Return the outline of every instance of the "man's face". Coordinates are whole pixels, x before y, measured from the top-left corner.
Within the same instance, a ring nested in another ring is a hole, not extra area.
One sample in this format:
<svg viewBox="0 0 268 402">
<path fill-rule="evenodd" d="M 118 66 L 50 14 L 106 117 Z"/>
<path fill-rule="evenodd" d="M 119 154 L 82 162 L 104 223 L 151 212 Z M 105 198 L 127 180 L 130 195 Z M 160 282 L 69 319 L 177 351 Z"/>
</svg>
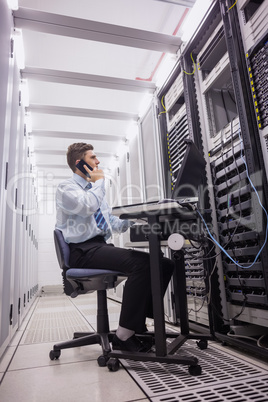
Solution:
<svg viewBox="0 0 268 402">
<path fill-rule="evenodd" d="M 96 168 L 98 168 L 98 166 L 100 162 L 97 158 L 97 157 L 93 150 L 88 150 L 84 156 L 84 161 L 90 165 L 93 169 Z"/>
</svg>

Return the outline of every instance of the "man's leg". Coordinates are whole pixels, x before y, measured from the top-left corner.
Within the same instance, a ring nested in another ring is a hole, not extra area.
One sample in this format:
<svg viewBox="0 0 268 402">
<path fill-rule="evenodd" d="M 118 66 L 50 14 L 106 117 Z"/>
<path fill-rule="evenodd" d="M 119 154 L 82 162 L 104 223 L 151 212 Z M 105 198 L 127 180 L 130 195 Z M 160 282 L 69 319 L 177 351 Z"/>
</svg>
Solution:
<svg viewBox="0 0 268 402">
<path fill-rule="evenodd" d="M 71 260 L 74 255 L 80 258 L 76 261 L 72 261 L 72 266 L 78 266 L 86 268 L 100 268 L 120 271 L 126 274 L 128 278 L 125 284 L 121 311 L 119 323 L 119 328 L 127 329 L 132 332 L 125 333 L 126 336 L 135 332 L 142 333 L 145 328 L 145 321 L 149 310 L 149 315 L 152 316 L 152 303 L 150 271 L 150 257 L 148 253 L 132 250 L 114 247 L 113 245 L 100 242 L 89 241 L 86 245 L 77 245 L 77 249 L 73 249 L 73 244 L 71 248 Z M 165 291 L 173 271 L 173 262 L 167 259 L 163 259 L 163 286 Z M 121 338 L 124 338 L 123 331 L 117 332 Z"/>
<path fill-rule="evenodd" d="M 77 247 L 71 246 L 71 265 L 77 267 L 106 269 L 124 272 L 128 278 L 125 284 L 119 325 L 139 333 L 144 328 L 147 308 L 151 296 L 150 281 L 150 267 L 149 254 L 142 252 L 115 247 L 113 245 L 102 242 L 89 241 L 87 244 L 78 244 Z M 73 261 L 74 254 L 78 261 Z"/>
</svg>

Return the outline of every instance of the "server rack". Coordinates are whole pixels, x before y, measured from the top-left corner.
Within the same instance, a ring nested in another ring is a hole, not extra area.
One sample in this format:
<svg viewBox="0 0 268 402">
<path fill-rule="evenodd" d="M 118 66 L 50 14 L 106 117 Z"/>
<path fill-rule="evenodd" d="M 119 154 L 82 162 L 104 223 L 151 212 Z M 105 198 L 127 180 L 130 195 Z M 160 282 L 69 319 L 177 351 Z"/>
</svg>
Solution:
<svg viewBox="0 0 268 402">
<path fill-rule="evenodd" d="M 256 117 L 264 160 L 266 175 L 268 178 L 268 106 L 268 34 L 268 30 L 254 47 L 253 46 L 250 50 L 246 52 L 248 71 L 249 78 L 252 91 L 252 96 L 255 109 Z"/>
<path fill-rule="evenodd" d="M 184 157 L 187 145 L 184 140 L 189 138 L 193 139 L 192 133 L 190 128 L 191 122 L 187 114 L 187 101 L 185 91 L 186 85 L 181 59 L 176 66 L 173 73 L 168 81 L 158 94 L 158 117 L 162 140 L 162 147 L 166 151 L 163 156 L 164 162 L 164 174 L 166 181 L 166 197 L 170 198 L 176 182 L 176 178 Z M 202 256 L 205 252 L 200 248 L 200 244 L 195 244 L 195 246 L 188 248 L 185 252 L 185 261 L 188 309 L 189 317 L 192 327 L 197 323 L 207 330 L 209 323 L 206 296 L 206 290 L 204 270 Z M 173 295 L 174 322 L 178 321 L 176 301 L 176 295 Z M 172 288 L 171 292 L 175 292 Z"/>
<path fill-rule="evenodd" d="M 198 128 L 202 135 L 202 140 L 207 156 L 208 170 L 209 199 L 212 210 L 218 212 L 219 208 L 217 198 L 214 190 L 216 189 L 215 176 L 215 172 L 212 168 L 212 162 L 222 157 L 223 149 L 231 149 L 235 145 L 230 136 L 231 132 L 237 129 L 239 122 L 233 84 L 230 69 L 230 59 L 227 47 L 223 23 L 220 13 L 219 4 L 216 5 L 219 7 L 215 9 L 215 14 L 208 17 L 207 30 L 194 41 L 192 52 L 195 52 L 198 69 L 193 81 L 195 85 L 197 96 L 197 103 L 195 106 L 199 112 L 200 120 L 200 125 L 195 127 L 196 136 L 198 136 Z M 226 278 L 222 259 L 220 257 L 220 251 L 217 247 L 214 253 L 217 257 L 215 262 L 211 259 L 210 263 L 216 264 L 217 270 L 211 280 L 209 288 L 220 289 L 220 299 L 216 292 L 210 295 L 210 303 L 212 307 L 212 318 L 216 332 L 224 332 L 228 331 L 228 324 L 229 316 L 227 308 Z M 219 223 L 218 213 L 214 214 L 212 220 L 215 238 L 220 240 L 221 232 L 221 227 Z M 226 171 L 220 172 L 222 191 L 227 189 L 227 176 L 223 174 Z M 213 269 L 210 264 L 207 268 L 209 277 Z M 188 59 L 188 54 L 184 57 Z"/>
<path fill-rule="evenodd" d="M 209 263 L 205 262 L 204 253 L 199 253 L 194 261 L 198 262 L 195 280 L 188 274 L 187 283 L 200 294 L 199 306 L 202 312 L 202 297 L 211 304 L 210 316 L 215 332 L 220 339 L 259 352 L 259 348 L 236 337 L 229 336 L 231 322 L 231 333 L 238 326 L 250 326 L 263 335 L 267 326 L 267 247 L 263 247 L 266 236 L 266 215 L 259 203 L 259 196 L 264 208 L 267 208 L 267 129 L 266 76 L 267 34 L 264 34 L 264 28 L 267 24 L 267 1 L 252 2 L 238 1 L 236 8 L 231 1 L 223 1 L 215 1 L 205 19 L 185 49 L 180 59 L 180 70 L 171 76 L 169 86 L 178 79 L 179 72 L 183 70 L 183 93 L 188 123 L 188 134 L 204 153 L 207 159 L 207 184 L 208 196 L 202 204 L 204 220 L 209 222 L 204 210 L 211 208 L 212 233 L 222 248 L 216 247 Z M 165 130 L 169 131 L 169 120 L 165 126 L 162 120 L 163 147 L 168 151 L 165 159 L 166 171 L 175 166 L 170 153 L 170 144 L 165 138 Z M 209 277 L 209 289 L 203 288 L 200 279 Z M 166 172 L 167 189 L 172 187 L 172 181 Z M 243 32 L 242 22 L 246 27 L 250 26 L 251 30 L 249 34 Z M 191 320 L 195 323 L 200 321 L 197 313 Z M 250 50 L 246 47 L 247 43 L 254 43 Z M 160 95 L 169 89 L 167 84 Z M 258 197 L 250 181 L 256 186 Z M 248 265 L 249 269 L 241 268 Z M 191 310 L 190 298 L 188 302 Z"/>
<path fill-rule="evenodd" d="M 3 99 L 0 106 L 0 190 L 0 233 L 1 245 L 0 268 L 0 289 L 1 297 L 0 320 L 0 357 L 4 352 L 7 346 L 22 322 L 38 290 L 37 267 L 38 235 L 37 230 L 37 202 L 36 185 L 32 168 L 33 162 L 31 153 L 29 148 L 30 140 L 25 118 L 25 105 L 21 96 L 22 82 L 19 68 L 17 64 L 17 49 L 14 45 L 14 29 L 11 12 L 8 8 L 6 2 L 0 1 L 0 11 L 3 23 L 0 28 L 1 48 L 1 88 Z"/>
<path fill-rule="evenodd" d="M 217 52 L 213 51 L 212 58 L 208 57 L 208 62 L 213 64 L 213 59 L 216 57 L 213 68 L 203 76 L 203 80 L 209 89 L 213 81 L 213 74 L 215 70 L 225 71 L 226 67 L 226 59 L 223 64 L 218 62 L 220 58 L 227 59 L 222 44 L 222 34 L 220 30 L 221 21 L 218 2 L 214 2 L 204 20 L 183 52 L 182 57 L 187 118 L 189 123 L 190 136 L 207 160 L 208 148 L 207 138 L 201 135 L 202 131 L 202 125 L 204 118 L 200 104 L 205 105 L 205 98 L 203 94 L 200 95 L 199 80 L 202 68 L 198 59 L 198 55 L 206 43 L 208 49 L 215 48 L 214 41 L 216 44 Z M 224 290 L 224 279 L 221 271 L 218 269 L 221 265 L 220 259 L 210 243 L 202 243 L 203 255 L 199 257 L 202 262 L 204 275 L 203 278 L 204 284 L 202 297 L 205 301 L 203 307 L 207 312 L 208 321 L 213 332 L 218 331 L 225 331 L 225 324 L 222 318 L 226 313 L 226 296 Z M 198 207 L 206 223 L 213 226 L 213 231 L 217 234 L 215 211 L 215 203 L 214 198 L 211 193 L 212 184 L 211 172 L 207 161 L 206 174 L 201 187 L 199 204 Z M 207 124 L 205 131 L 209 132 L 209 127 Z M 214 106 L 215 102 L 212 100 L 211 104 Z M 202 314 L 202 309 L 198 312 Z"/>
<path fill-rule="evenodd" d="M 267 207 L 267 178 L 264 172 L 264 159 L 260 144 L 260 139 L 257 127 L 257 120 L 254 115 L 254 91 L 250 92 L 249 82 L 246 70 L 246 58 L 240 32 L 237 9 L 230 11 L 231 3 L 222 1 L 220 7 L 230 66 L 229 70 L 232 86 L 230 97 L 233 101 L 233 109 L 237 108 L 237 117 L 232 116 L 227 106 L 223 104 L 225 113 L 230 116 L 230 123 L 225 127 L 218 127 L 221 131 L 211 140 L 210 158 L 213 175 L 217 213 L 218 227 L 221 242 L 226 253 L 222 253 L 223 271 L 226 276 L 225 282 L 229 314 L 229 320 L 234 319 L 235 325 L 250 323 L 263 326 L 264 318 L 261 322 L 258 317 L 267 317 L 267 248 L 263 247 L 265 243 L 266 218 L 258 198 L 259 196 L 263 205 Z M 221 336 L 231 342 L 244 343 L 239 339 L 227 337 Z M 251 178 L 258 191 L 258 197 L 252 185 Z M 265 333 L 265 329 L 259 329 L 261 335 Z M 261 314 L 255 314 L 258 309 Z M 225 76 L 225 82 L 229 82 Z M 246 347 L 252 348 L 251 344 Z"/>
<path fill-rule="evenodd" d="M 229 301 L 234 302 L 238 301 L 246 305 L 251 303 L 266 306 L 267 302 L 266 288 L 264 279 L 263 264 L 260 256 L 254 264 L 254 260 L 261 247 L 261 241 L 258 232 L 256 216 L 252 207 L 252 199 L 255 194 L 249 182 L 244 156 L 244 148 L 242 138 L 240 142 L 240 129 L 231 135 L 231 145 L 222 148 L 215 154 L 216 150 L 212 150 L 213 160 L 211 164 L 214 180 L 214 190 L 216 201 L 218 223 L 220 238 L 220 243 L 228 255 L 223 254 L 223 260 L 224 272 L 226 276 L 226 288 Z M 231 257 L 240 265 L 236 265 L 230 258 Z M 236 138 L 235 144 L 232 138 Z"/>
</svg>

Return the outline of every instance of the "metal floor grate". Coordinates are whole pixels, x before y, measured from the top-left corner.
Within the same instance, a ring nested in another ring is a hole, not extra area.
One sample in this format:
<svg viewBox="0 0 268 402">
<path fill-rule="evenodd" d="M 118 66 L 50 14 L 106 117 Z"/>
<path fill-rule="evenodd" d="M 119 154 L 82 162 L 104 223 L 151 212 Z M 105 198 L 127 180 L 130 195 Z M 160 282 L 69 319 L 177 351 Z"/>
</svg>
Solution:
<svg viewBox="0 0 268 402">
<path fill-rule="evenodd" d="M 32 344 L 36 343 L 49 342 L 62 341 L 72 339 L 74 332 L 83 332 L 90 331 L 94 330 L 90 327 L 76 310 L 66 310 L 68 311 L 46 312 L 36 312 L 29 326 L 26 331 L 21 343 L 24 344 Z"/>
<path fill-rule="evenodd" d="M 159 396 L 151 398 L 152 401 L 157 402 L 247 402 L 251 401 L 260 402 L 268 402 L 268 384 L 267 386 L 268 376 L 264 376 L 261 378 L 236 382 L 233 381 L 227 384 L 205 387 L 201 389 L 192 389 L 185 392 L 166 394 L 163 396 Z"/>
<path fill-rule="evenodd" d="M 122 364 L 132 377 L 151 400 L 157 402 L 183 401 L 192 402 L 244 402 L 248 401 L 263 402 L 268 402 L 268 368 L 265 370 L 253 364 L 244 361 L 216 348 L 210 345 L 207 350 L 200 350 L 193 341 L 187 341 L 178 352 L 178 354 L 189 355 L 197 357 L 202 368 L 202 375 L 198 376 L 191 376 L 188 372 L 188 366 L 171 364 L 163 364 L 151 362 L 139 362 L 127 360 L 122 360 Z"/>
<path fill-rule="evenodd" d="M 47 297 L 59 295 L 64 295 L 64 291 L 62 283 L 61 285 L 52 285 L 42 286 L 41 291 L 41 297 Z"/>
<path fill-rule="evenodd" d="M 163 364 L 152 362 L 138 362 L 127 360 L 121 361 L 127 371 L 151 401 L 156 402 L 262 402 L 268 402 L 268 366 L 263 368 L 254 363 L 250 363 L 244 359 L 233 355 L 227 350 L 223 350 L 211 341 L 208 348 L 202 351 L 198 348 L 195 341 L 189 340 L 179 349 L 178 354 L 196 356 L 202 368 L 202 375 L 197 377 L 189 375 L 188 366 L 176 364 Z M 66 296 L 52 296 L 39 298 L 36 308 L 20 343 L 27 344 L 63 341 L 72 338 L 73 332 L 78 331 L 92 331 L 84 312 L 91 313 L 95 308 L 95 300 L 81 300 L 80 303 L 75 303 Z M 118 307 L 111 305 L 112 309 Z"/>
<path fill-rule="evenodd" d="M 48 309 L 49 311 L 61 308 L 68 308 L 72 307 L 70 304 L 69 300 L 65 297 L 62 297 L 55 300 L 54 298 L 41 299 L 36 308 L 36 310 L 44 309 Z"/>
</svg>

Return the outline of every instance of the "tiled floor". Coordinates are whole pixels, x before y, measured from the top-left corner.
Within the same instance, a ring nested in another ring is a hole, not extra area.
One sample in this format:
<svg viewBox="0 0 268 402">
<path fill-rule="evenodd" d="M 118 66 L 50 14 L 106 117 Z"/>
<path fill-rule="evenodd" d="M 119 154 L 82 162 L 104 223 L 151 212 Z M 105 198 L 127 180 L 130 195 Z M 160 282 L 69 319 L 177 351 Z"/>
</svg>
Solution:
<svg viewBox="0 0 268 402">
<path fill-rule="evenodd" d="M 136 401 L 148 400 L 140 388 L 123 368 L 115 373 L 110 371 L 106 368 L 99 367 L 96 360 L 100 353 L 100 345 L 95 345 L 62 351 L 60 359 L 52 362 L 49 358 L 49 352 L 54 344 L 61 340 L 71 339 L 74 331 L 91 331 L 87 318 L 94 326 L 95 322 L 96 293 L 81 296 L 74 300 L 62 295 L 55 296 L 51 295 L 38 298 L 33 307 L 34 311 L 28 323 L 20 330 L 7 351 L 0 365 L 0 374 L 3 378 L 0 388 L 0 402 L 46 402 L 63 401 L 67 402 L 82 401 L 99 402 L 108 400 L 117 402 Z M 117 303 L 111 302 L 109 307 L 111 320 L 110 325 L 112 330 L 117 327 L 117 320 L 120 307 Z"/>
<path fill-rule="evenodd" d="M 122 367 L 116 372 L 111 372 L 105 367 L 99 367 L 96 360 L 100 353 L 100 346 L 96 345 L 63 350 L 59 359 L 52 362 L 49 358 L 49 352 L 54 344 L 61 340 L 71 339 L 74 331 L 91 331 L 90 323 L 95 327 L 96 315 L 96 293 L 84 295 L 72 300 L 65 295 L 49 293 L 43 293 L 41 297 L 37 298 L 28 316 L 24 323 L 13 340 L 0 364 L 0 377 L 2 381 L 0 388 L 0 402 L 46 402 L 63 401 L 68 402 L 81 401 L 100 402 L 105 401 L 121 402 L 150 400 L 155 401 L 204 401 L 208 400 L 200 398 L 200 391 L 205 392 L 210 402 L 230 400 L 219 394 L 219 399 L 214 399 L 208 396 L 208 375 L 200 376 L 198 380 L 185 372 L 184 368 L 170 368 L 170 372 L 165 368 L 142 368 L 153 376 L 154 384 L 164 384 L 161 390 L 156 391 L 150 387 L 152 378 L 144 382 L 140 377 L 141 367 L 134 368 L 124 364 L 128 371 Z M 260 396 L 268 375 L 268 368 L 266 364 L 246 357 L 236 352 L 232 352 L 232 359 L 226 360 L 224 355 L 219 355 L 221 347 L 214 343 L 207 355 L 207 360 L 211 366 L 213 358 L 220 361 L 224 356 L 224 363 L 231 365 L 241 362 L 237 378 L 241 383 L 241 370 L 250 370 L 246 375 L 255 376 L 256 381 L 262 379 Z M 111 329 L 116 329 L 120 308 L 118 303 L 109 300 L 109 313 Z M 250 389 L 256 399 L 245 397 L 231 400 L 238 401 L 247 401 L 256 400 L 257 391 Z M 228 386 L 234 389 L 235 374 L 232 373 Z M 189 387 L 199 396 L 189 400 Z M 221 378 L 224 373 L 219 373 L 214 384 L 221 386 Z M 181 393 L 179 397 L 175 385 L 176 381 Z M 253 364 L 257 371 L 250 371 Z M 257 399 L 257 401 L 268 401 L 268 399 Z M 159 378 L 165 374 L 166 380 Z M 208 374 L 210 368 L 204 367 Z M 164 382 L 172 384 L 171 388 Z M 241 392 L 238 387 L 237 396 Z M 213 377 L 213 370 L 209 375 Z"/>
</svg>

